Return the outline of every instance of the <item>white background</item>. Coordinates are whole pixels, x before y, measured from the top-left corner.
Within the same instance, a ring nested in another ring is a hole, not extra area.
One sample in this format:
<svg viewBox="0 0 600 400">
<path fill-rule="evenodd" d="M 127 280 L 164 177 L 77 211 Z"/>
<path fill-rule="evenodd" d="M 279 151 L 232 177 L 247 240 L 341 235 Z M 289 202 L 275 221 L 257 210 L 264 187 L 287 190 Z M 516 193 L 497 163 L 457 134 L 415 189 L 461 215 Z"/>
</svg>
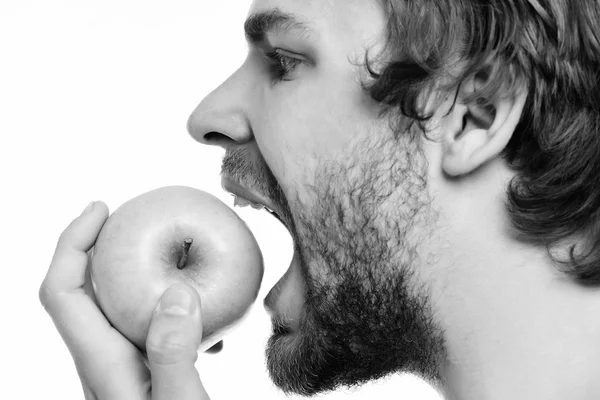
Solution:
<svg viewBox="0 0 600 400">
<path fill-rule="evenodd" d="M 0 320 L 1 350 L 0 399 L 83 399 L 81 386 L 69 352 L 38 301 L 38 289 L 53 254 L 56 241 L 63 229 L 92 200 L 103 200 L 112 211 L 128 199 L 158 187 L 177 184 L 196 187 L 211 192 L 231 206 L 232 198 L 221 190 L 218 177 L 223 150 L 199 145 L 186 134 L 185 123 L 196 104 L 239 66 L 247 54 L 242 28 L 250 1 L 184 0 L 157 1 L 153 0 L 0 0 L 0 134 L 1 211 Z M 246 320 L 226 338 L 224 351 L 217 355 L 201 355 L 196 365 L 213 400 L 240 398 L 282 399 L 286 398 L 271 384 L 264 366 L 264 346 L 271 327 L 261 301 L 288 266 L 291 255 L 291 240 L 280 224 L 264 212 L 235 209 L 254 232 L 263 251 L 266 271 L 259 299 Z M 395 376 L 351 392 L 340 392 L 324 395 L 323 399 L 440 399 L 434 390 L 412 376 Z"/>
</svg>

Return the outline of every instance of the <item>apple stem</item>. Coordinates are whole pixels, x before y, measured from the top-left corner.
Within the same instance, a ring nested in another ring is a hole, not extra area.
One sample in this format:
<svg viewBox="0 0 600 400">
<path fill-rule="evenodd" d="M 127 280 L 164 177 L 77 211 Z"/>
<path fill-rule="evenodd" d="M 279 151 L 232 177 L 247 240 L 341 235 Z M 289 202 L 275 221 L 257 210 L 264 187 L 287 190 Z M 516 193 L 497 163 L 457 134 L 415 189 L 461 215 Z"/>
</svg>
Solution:
<svg viewBox="0 0 600 400">
<path fill-rule="evenodd" d="M 193 238 L 187 238 L 184 240 L 183 247 L 183 252 L 180 259 L 179 260 L 177 266 L 177 268 L 181 270 L 182 269 L 186 266 L 188 259 L 189 254 L 189 250 L 193 242 Z"/>
</svg>

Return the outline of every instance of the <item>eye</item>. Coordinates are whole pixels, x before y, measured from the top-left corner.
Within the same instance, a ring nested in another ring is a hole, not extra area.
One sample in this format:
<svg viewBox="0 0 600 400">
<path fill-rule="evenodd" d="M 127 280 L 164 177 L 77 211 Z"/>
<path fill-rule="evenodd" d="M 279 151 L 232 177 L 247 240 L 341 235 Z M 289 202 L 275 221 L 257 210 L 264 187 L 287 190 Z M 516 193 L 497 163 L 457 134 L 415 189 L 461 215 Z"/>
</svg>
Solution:
<svg viewBox="0 0 600 400">
<path fill-rule="evenodd" d="M 274 80 L 274 83 L 282 81 L 289 81 L 289 74 L 295 70 L 303 61 L 302 59 L 292 56 L 292 54 L 280 49 L 275 49 L 273 52 L 264 52 L 265 58 L 266 58 L 272 75 Z"/>
</svg>

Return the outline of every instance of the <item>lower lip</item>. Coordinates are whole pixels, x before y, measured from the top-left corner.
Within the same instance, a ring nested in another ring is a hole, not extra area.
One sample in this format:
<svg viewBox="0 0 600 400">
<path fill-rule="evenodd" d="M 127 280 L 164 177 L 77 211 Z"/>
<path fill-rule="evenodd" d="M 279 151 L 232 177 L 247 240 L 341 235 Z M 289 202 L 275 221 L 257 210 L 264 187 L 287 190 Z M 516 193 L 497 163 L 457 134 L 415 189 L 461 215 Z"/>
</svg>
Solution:
<svg viewBox="0 0 600 400">
<path fill-rule="evenodd" d="M 280 321 L 275 324 L 283 330 L 293 329 L 298 327 L 304 304 L 304 296 L 305 284 L 301 274 L 300 257 L 296 250 L 289 267 L 287 271 L 270 291 L 264 300 L 264 306 L 267 311 L 275 321 Z"/>
</svg>

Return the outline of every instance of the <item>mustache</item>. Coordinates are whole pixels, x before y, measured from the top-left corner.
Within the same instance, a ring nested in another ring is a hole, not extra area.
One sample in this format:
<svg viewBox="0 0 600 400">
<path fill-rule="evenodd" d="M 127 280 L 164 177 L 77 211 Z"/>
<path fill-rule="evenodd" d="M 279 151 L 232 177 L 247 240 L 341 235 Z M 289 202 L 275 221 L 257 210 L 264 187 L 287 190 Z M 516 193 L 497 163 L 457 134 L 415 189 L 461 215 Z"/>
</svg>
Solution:
<svg viewBox="0 0 600 400">
<path fill-rule="evenodd" d="M 221 176 L 247 185 L 251 187 L 256 187 L 259 180 L 257 169 L 250 160 L 251 159 L 249 151 L 243 147 L 239 149 L 227 149 L 222 162 L 221 172 Z"/>
<path fill-rule="evenodd" d="M 231 149 L 226 149 L 221 168 L 221 176 L 237 182 L 246 187 L 251 188 L 265 195 L 271 200 L 282 206 L 287 206 L 286 198 L 282 189 L 277 180 L 262 155 L 258 151 L 252 152 L 247 148 L 235 148 Z"/>
</svg>

